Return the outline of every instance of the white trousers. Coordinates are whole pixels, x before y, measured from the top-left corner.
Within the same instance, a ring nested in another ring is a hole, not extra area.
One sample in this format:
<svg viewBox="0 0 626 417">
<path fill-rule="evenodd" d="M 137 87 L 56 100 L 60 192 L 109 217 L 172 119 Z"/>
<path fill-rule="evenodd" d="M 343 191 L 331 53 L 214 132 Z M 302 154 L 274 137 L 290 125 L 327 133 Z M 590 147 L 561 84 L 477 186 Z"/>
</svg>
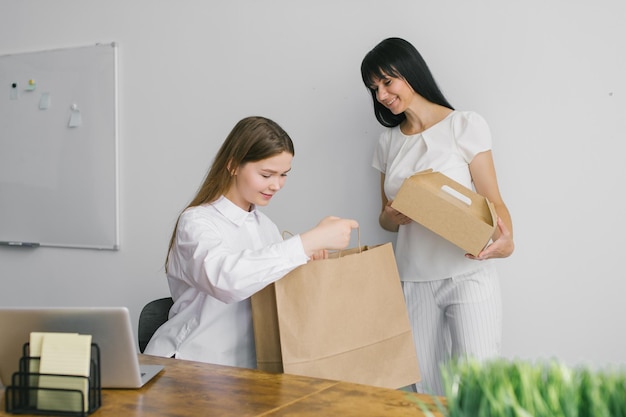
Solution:
<svg viewBox="0 0 626 417">
<path fill-rule="evenodd" d="M 451 357 L 470 357 L 480 360 L 488 359 L 500 355 L 502 332 L 502 300 L 498 277 L 493 262 L 486 262 L 478 271 L 442 280 L 422 282 L 401 282 L 413 332 L 422 379 L 415 387 L 416 391 L 436 395 L 445 395 L 441 374 L 441 367 L 445 365 Z"/>
</svg>

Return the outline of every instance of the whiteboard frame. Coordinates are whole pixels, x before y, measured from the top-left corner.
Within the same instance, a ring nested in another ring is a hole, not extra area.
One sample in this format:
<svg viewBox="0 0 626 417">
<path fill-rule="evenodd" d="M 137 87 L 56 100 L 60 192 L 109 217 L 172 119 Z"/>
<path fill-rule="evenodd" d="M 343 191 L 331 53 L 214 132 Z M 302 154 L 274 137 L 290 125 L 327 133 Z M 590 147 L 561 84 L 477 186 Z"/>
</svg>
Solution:
<svg viewBox="0 0 626 417">
<path fill-rule="evenodd" d="M 10 212 L 14 213 L 18 211 L 17 204 L 13 207 L 9 205 L 8 200 L 2 201 L 2 195 L 0 195 L 0 209 L 4 207 L 5 213 L 0 212 L 0 246 L 29 247 L 51 247 L 85 249 L 112 250 L 119 250 L 120 245 L 119 240 L 119 140 L 118 93 L 118 46 L 116 42 L 108 42 L 74 47 L 51 49 L 45 50 L 4 55 L 0 56 L 0 79 L 3 78 L 2 67 L 3 60 L 9 64 L 13 59 L 19 62 L 13 65 L 20 65 L 19 60 L 31 58 L 35 60 L 40 54 L 42 58 L 49 57 L 56 57 L 55 53 L 64 54 L 71 54 L 75 53 L 80 54 L 84 50 L 86 54 L 90 54 L 92 50 L 98 56 L 93 62 L 100 67 L 90 67 L 91 62 L 86 64 L 81 61 L 76 64 L 76 68 L 72 68 L 67 71 L 94 71 L 96 74 L 87 73 L 87 78 L 92 75 L 96 75 L 96 81 L 89 86 L 90 90 L 89 95 L 97 95 L 102 92 L 102 96 L 98 96 L 98 100 L 90 100 L 94 102 L 100 103 L 99 97 L 103 97 L 103 104 L 94 104 L 93 108 L 89 108 L 86 116 L 81 118 L 88 121 L 77 128 L 67 127 L 61 135 L 66 140 L 68 136 L 75 135 L 79 135 L 75 132 L 88 135 L 82 137 L 85 149 L 92 152 L 91 158 L 84 158 L 85 164 L 91 161 L 93 166 L 99 166 L 100 162 L 100 154 L 95 155 L 101 147 L 105 147 L 107 151 L 106 155 L 102 157 L 102 165 L 106 167 L 103 175 L 100 171 L 94 172 L 100 168 L 94 168 L 93 183 L 87 183 L 81 184 L 81 188 L 88 188 L 90 196 L 74 194 L 70 200 L 64 199 L 56 204 L 63 209 L 57 209 L 56 212 L 52 208 L 50 211 L 56 213 L 62 212 L 61 216 L 71 212 L 69 208 L 74 201 L 79 206 L 86 199 L 92 198 L 97 199 L 91 203 L 97 208 L 97 213 L 90 214 L 88 209 L 80 213 L 79 215 L 84 224 L 76 223 L 76 229 L 71 230 L 72 220 L 67 221 L 67 218 L 60 218 L 69 226 L 70 232 L 66 237 L 65 232 L 51 232 L 58 234 L 51 238 L 48 234 L 48 229 L 44 226 L 45 231 L 42 232 L 38 229 L 25 231 L 23 235 L 12 230 L 7 234 L 1 229 L 11 229 L 6 222 L 10 222 L 12 219 L 21 221 L 21 225 L 26 224 L 23 219 L 19 219 L 19 214 L 13 218 L 1 218 L 5 215 Z M 0 166 L 0 192 L 5 184 L 11 184 L 11 178 L 4 182 L 2 177 L 7 175 L 7 170 L 3 171 Z M 52 59 L 51 68 L 47 67 L 43 69 L 52 72 L 60 73 L 64 70 L 53 66 L 58 63 Z M 54 93 L 51 93 L 51 108 L 59 106 L 64 106 L 68 104 L 55 102 Z M 106 207 L 102 209 L 98 206 L 100 190 L 107 200 L 103 200 L 106 204 L 101 205 Z M 71 62 L 63 61 L 61 67 L 65 68 L 74 64 Z M 59 87 L 59 89 L 71 90 L 73 88 L 79 88 L 75 84 L 70 87 Z M 45 89 L 36 92 L 36 97 L 43 96 Z M 9 139 L 5 138 L 4 146 L 10 147 L 11 143 Z M 103 52 L 100 58 L 100 51 L 105 51 L 105 48 L 110 48 L 111 54 L 107 52 Z M 10 65 L 7 65 L 7 76 L 11 77 L 10 70 Z M 30 94 L 26 89 L 18 91 L 21 94 Z M 0 152 L 2 152 L 3 140 L 4 139 L 0 138 Z M 99 130 L 97 134 L 89 133 L 91 129 Z M 73 184 L 69 184 L 70 192 L 74 191 Z M 7 131 L 5 137 L 10 137 L 12 132 Z M 38 216 L 31 214 L 31 218 L 35 218 L 34 224 Z M 55 133 L 51 133 L 46 139 L 52 138 Z M 86 231 L 79 231 L 77 236 L 75 232 L 79 228 Z M 106 78 L 106 80 L 98 79 L 97 75 Z M 57 165 L 61 165 L 62 161 L 56 160 Z M 32 204 L 26 203 L 29 211 Z M 47 181 L 43 175 L 40 181 Z M 66 109 L 70 114 L 74 113 L 72 110 Z M 0 123 L 0 134 L 2 134 L 2 126 Z M 13 188 L 19 188 L 12 182 Z M 5 197 L 12 194 L 5 192 Z M 58 227 L 59 230 L 68 230 L 64 228 Z M 42 158 L 40 154 L 34 159 Z M 61 188 L 67 184 L 63 184 L 56 189 Z M 91 228 L 87 227 L 84 223 L 88 223 Z M 19 144 L 18 146 L 26 147 L 26 145 Z M 44 153 L 43 149 L 36 152 Z M 21 134 L 15 133 L 16 138 Z M 94 139 L 94 141 L 84 140 L 85 139 Z M 73 172 L 78 176 L 80 172 Z M 100 59 L 105 62 L 101 65 Z M 6 96 L 0 99 L 7 100 Z M 82 110 L 79 104 L 78 111 Z M 4 124 L 9 125 L 10 121 L 8 121 Z M 103 81 L 100 86 L 98 81 Z M 67 177 L 67 172 L 62 173 Z M 68 193 L 65 189 L 61 192 Z M 92 55 L 84 55 L 88 58 Z M 97 113 L 105 113 L 103 116 Z M 87 187 L 93 184 L 93 188 Z M 42 206 L 45 206 L 45 202 L 42 202 Z M 106 133 L 99 133 L 100 130 Z M 54 187 L 47 187 L 53 190 Z M 106 87 L 106 91 L 101 89 Z M 43 112 L 40 107 L 39 112 Z M 102 125 L 97 125 L 99 121 Z M 28 132 L 25 136 L 33 132 Z M 32 166 L 32 161 L 28 161 Z M 76 80 L 77 84 L 81 81 Z M 59 167 L 58 171 L 63 170 Z M 61 111 L 56 108 L 55 111 Z M 50 139 L 50 143 L 54 142 Z M 36 144 L 32 148 L 36 148 Z M 113 166 L 109 166 L 112 162 Z M 81 191 L 77 189 L 77 193 Z M 42 209 L 42 213 L 46 212 Z M 38 85 L 35 86 L 39 89 Z"/>
</svg>

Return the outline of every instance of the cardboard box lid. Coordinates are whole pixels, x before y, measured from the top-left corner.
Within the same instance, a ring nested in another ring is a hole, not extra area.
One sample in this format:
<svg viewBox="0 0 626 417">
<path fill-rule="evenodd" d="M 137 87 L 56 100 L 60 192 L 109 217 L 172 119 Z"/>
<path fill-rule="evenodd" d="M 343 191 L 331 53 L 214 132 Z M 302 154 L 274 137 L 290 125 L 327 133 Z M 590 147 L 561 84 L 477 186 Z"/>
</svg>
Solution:
<svg viewBox="0 0 626 417">
<path fill-rule="evenodd" d="M 417 173 L 405 180 L 391 206 L 405 215 L 471 254 L 476 256 L 486 246 L 494 232 L 497 225 L 495 210 L 492 203 L 484 197 L 441 173 L 430 170 L 425 170 Z"/>
</svg>

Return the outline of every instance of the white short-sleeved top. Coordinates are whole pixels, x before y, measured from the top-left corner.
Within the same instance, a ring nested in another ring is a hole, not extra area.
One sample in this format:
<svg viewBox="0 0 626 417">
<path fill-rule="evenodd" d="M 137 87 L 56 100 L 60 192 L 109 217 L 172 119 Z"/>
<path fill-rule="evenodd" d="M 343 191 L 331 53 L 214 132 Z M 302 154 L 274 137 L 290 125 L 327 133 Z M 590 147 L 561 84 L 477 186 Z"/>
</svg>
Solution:
<svg viewBox="0 0 626 417">
<path fill-rule="evenodd" d="M 145 349 L 145 353 L 159 356 L 170 357 L 234 366 L 256 368 L 256 359 L 250 302 L 249 297 L 269 284 L 279 279 L 298 266 L 308 262 L 299 234 L 283 241 L 276 225 L 266 216 L 255 208 L 248 213 L 223 196 L 213 203 L 189 208 L 182 213 L 178 223 L 176 237 L 169 257 L 167 279 L 174 302 L 168 321 L 158 329 Z"/>
<path fill-rule="evenodd" d="M 419 134 L 407 135 L 402 133 L 399 126 L 388 129 L 381 134 L 373 159 L 373 167 L 385 174 L 384 191 L 389 200 L 393 200 L 405 179 L 417 172 L 428 169 L 441 172 L 456 181 L 473 190 L 469 164 L 477 154 L 491 149 L 492 139 L 489 127 L 483 117 L 472 111 L 453 111 L 446 118 Z M 447 278 L 478 269 L 480 262 L 464 258 L 465 251 L 415 222 L 399 227 L 395 252 L 402 281 L 429 281 Z"/>
</svg>

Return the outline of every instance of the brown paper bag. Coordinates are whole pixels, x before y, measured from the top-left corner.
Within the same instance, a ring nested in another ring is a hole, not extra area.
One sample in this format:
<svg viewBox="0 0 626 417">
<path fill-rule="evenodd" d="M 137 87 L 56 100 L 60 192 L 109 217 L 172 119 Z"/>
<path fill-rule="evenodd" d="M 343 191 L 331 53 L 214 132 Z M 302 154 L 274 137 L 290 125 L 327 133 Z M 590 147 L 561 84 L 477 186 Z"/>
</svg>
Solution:
<svg viewBox="0 0 626 417">
<path fill-rule="evenodd" d="M 297 268 L 283 278 L 252 297 L 252 306 L 258 367 L 267 371 L 288 373 L 364 384 L 390 388 L 399 388 L 420 381 L 419 370 L 413 338 L 391 243 L 372 247 L 365 246 L 341 252 L 330 259 L 313 261 Z"/>
</svg>

